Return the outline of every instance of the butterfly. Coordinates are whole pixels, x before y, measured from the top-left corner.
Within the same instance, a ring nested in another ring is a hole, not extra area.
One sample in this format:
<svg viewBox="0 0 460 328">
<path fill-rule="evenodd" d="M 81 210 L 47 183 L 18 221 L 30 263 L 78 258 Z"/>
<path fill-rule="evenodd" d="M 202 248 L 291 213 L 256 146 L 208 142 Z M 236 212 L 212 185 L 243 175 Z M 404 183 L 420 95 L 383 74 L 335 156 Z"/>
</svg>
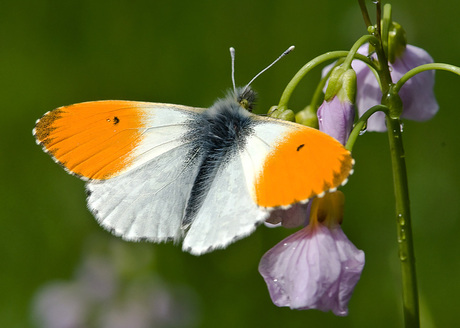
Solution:
<svg viewBox="0 0 460 328">
<path fill-rule="evenodd" d="M 183 250 L 198 255 L 221 248 L 250 234 L 259 225 L 275 214 L 279 215 L 296 204 L 304 204 L 311 198 L 333 190 L 345 183 L 353 168 L 353 160 L 349 151 L 333 138 L 315 129 L 291 122 L 255 115 L 249 111 L 255 100 L 255 92 L 248 86 L 235 89 L 207 109 L 160 103 L 115 100 L 84 102 L 58 108 L 47 113 L 37 121 L 33 133 L 38 144 L 68 172 L 86 181 L 88 207 L 102 227 L 127 240 L 136 241 L 144 240 L 156 242 L 181 241 Z"/>
</svg>

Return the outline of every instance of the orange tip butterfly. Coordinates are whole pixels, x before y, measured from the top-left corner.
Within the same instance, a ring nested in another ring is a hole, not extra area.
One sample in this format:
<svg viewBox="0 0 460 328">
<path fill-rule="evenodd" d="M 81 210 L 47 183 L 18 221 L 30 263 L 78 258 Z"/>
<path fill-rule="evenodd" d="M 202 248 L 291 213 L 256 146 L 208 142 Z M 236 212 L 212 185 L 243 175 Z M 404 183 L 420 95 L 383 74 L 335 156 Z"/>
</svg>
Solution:
<svg viewBox="0 0 460 328">
<path fill-rule="evenodd" d="M 296 204 L 304 204 L 311 198 L 332 190 L 345 183 L 352 170 L 353 160 L 350 153 L 335 139 L 315 129 L 298 124 L 253 114 L 249 111 L 256 95 L 248 86 L 254 79 L 246 87 L 233 90 L 227 97 L 218 100 L 208 109 L 169 104 L 114 100 L 86 102 L 58 108 L 47 113 L 37 121 L 33 133 L 38 144 L 70 173 L 86 181 L 88 207 L 101 225 L 116 235 L 131 241 L 145 240 L 157 242 L 182 240 L 182 249 L 196 255 L 221 248 L 250 234 L 259 225 L 276 213 L 277 216 L 289 215 L 289 211 L 282 211 Z M 234 82 L 234 51 L 232 47 L 232 78 Z M 290 51 L 292 47 L 276 60 Z"/>
</svg>

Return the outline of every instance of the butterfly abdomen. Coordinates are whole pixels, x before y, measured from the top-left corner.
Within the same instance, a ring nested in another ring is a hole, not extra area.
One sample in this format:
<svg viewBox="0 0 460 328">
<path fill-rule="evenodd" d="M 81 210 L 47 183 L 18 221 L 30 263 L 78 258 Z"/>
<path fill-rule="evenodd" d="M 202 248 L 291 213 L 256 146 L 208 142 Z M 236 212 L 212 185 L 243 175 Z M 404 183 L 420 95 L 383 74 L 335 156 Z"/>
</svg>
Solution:
<svg viewBox="0 0 460 328">
<path fill-rule="evenodd" d="M 224 168 L 226 164 L 233 156 L 237 156 L 238 150 L 244 148 L 248 136 L 254 132 L 252 128 L 254 122 L 251 118 L 251 114 L 243 109 L 233 98 L 229 97 L 218 101 L 210 108 L 200 115 L 190 123 L 190 133 L 199 135 L 200 137 L 195 139 L 194 151 L 200 153 L 202 159 L 198 173 L 192 190 L 190 196 L 182 223 L 183 229 L 190 225 L 208 192 L 213 181 L 218 171 Z"/>
</svg>

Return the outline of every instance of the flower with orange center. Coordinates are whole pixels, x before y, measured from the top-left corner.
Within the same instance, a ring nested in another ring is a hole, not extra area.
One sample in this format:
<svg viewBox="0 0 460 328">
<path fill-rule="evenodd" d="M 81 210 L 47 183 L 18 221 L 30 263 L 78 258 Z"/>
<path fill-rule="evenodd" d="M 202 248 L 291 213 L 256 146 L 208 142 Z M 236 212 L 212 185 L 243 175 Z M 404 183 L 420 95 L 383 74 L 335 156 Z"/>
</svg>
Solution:
<svg viewBox="0 0 460 328">
<path fill-rule="evenodd" d="M 265 254 L 262 258 L 259 265 L 259 271 L 266 281 L 272 301 L 278 306 L 286 306 L 292 309 L 317 309 L 323 311 L 332 311 L 335 315 L 344 316 L 348 314 L 348 304 L 355 286 L 359 279 L 364 265 L 364 252 L 356 248 L 348 239 L 340 227 L 343 218 L 344 196 L 342 192 L 338 191 L 332 193 L 327 193 L 324 197 L 313 199 L 310 212 L 309 225 L 283 240 Z"/>
</svg>

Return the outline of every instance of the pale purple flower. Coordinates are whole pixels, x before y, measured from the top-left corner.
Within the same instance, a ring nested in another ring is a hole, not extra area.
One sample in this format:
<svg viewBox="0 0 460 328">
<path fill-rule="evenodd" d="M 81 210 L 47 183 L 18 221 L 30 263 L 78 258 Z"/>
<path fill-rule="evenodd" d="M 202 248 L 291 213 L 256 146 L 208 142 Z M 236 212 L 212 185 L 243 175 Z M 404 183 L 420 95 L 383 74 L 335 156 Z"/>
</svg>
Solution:
<svg viewBox="0 0 460 328">
<path fill-rule="evenodd" d="M 73 328 L 86 326 L 86 319 L 90 312 L 90 306 L 88 298 L 82 293 L 80 288 L 75 284 L 70 284 L 67 282 L 56 281 L 42 287 L 34 297 L 34 307 L 33 305 L 35 323 L 40 327 L 53 328 L 62 328 L 66 327 Z"/>
<path fill-rule="evenodd" d="M 197 304 L 197 299 L 193 292 L 186 287 L 178 286 L 169 286 L 156 275 L 145 275 L 145 268 L 151 264 L 150 257 L 142 248 L 128 248 L 118 241 L 109 246 L 109 255 L 91 254 L 85 256 L 82 263 L 77 268 L 75 278 L 68 281 L 57 282 L 53 281 L 46 284 L 38 290 L 33 300 L 33 318 L 37 327 L 56 328 L 98 327 L 105 328 L 120 328 L 177 327 L 195 323 L 198 317 Z"/>
<path fill-rule="evenodd" d="M 424 121 L 433 117 L 439 109 L 433 90 L 434 82 L 434 71 L 425 71 L 414 76 L 404 84 L 399 93 L 403 106 L 402 118 L 418 121 Z M 352 61 L 352 67 L 356 72 L 358 88 L 357 87 L 356 103 L 360 117 L 370 108 L 381 103 L 382 94 L 378 83 L 375 76 L 366 64 L 358 60 Z M 405 73 L 414 68 L 423 64 L 432 63 L 433 59 L 425 50 L 408 44 L 404 53 L 395 59 L 394 63 L 389 63 L 393 82 L 398 81 Z M 382 132 L 386 131 L 385 116 L 382 112 L 377 112 L 370 117 L 367 126 L 367 131 L 375 131 Z M 358 53 L 368 56 L 368 43 L 359 48 Z M 373 58 L 377 58 L 374 53 Z"/>
<path fill-rule="evenodd" d="M 267 283 L 270 295 L 274 304 L 278 306 L 285 306 L 294 309 L 317 309 L 323 311 L 332 311 L 335 315 L 344 316 L 348 314 L 348 304 L 355 286 L 359 279 L 364 265 L 364 252 L 356 248 L 345 235 L 339 225 L 331 229 L 319 223 L 314 225 L 310 225 L 285 239 L 270 250 L 263 256 L 259 266 L 259 271 Z"/>
<path fill-rule="evenodd" d="M 328 193 L 322 198 L 315 198 L 310 203 L 308 225 L 285 239 L 270 250 L 262 258 L 259 265 L 259 271 L 267 284 L 272 301 L 276 306 L 285 306 L 294 309 L 316 309 L 324 311 L 332 311 L 335 315 L 344 316 L 348 314 L 348 304 L 355 286 L 359 279 L 364 265 L 364 252 L 358 249 L 347 239 L 340 226 L 343 218 L 344 202 L 343 192 L 337 191 L 333 193 Z"/>
<path fill-rule="evenodd" d="M 345 146 L 353 126 L 355 112 L 353 104 L 347 100 L 341 101 L 336 95 L 329 101 L 324 100 L 322 104 L 318 109 L 317 113 L 319 126 L 319 130 L 333 137 Z"/>
</svg>

